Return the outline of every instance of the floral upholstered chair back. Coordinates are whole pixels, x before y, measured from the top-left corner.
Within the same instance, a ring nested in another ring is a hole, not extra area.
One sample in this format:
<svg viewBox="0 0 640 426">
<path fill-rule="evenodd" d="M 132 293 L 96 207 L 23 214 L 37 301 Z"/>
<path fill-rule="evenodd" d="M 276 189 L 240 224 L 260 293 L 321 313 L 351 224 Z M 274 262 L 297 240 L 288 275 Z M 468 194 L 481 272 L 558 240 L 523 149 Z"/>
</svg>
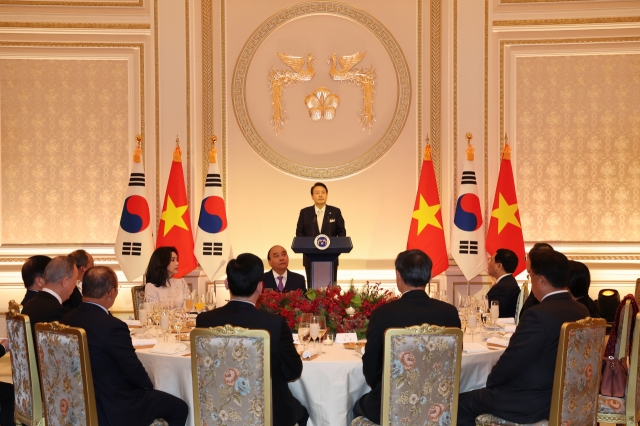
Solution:
<svg viewBox="0 0 640 426">
<path fill-rule="evenodd" d="M 252 330 L 226 325 L 227 326 L 204 329 L 194 329 L 191 333 L 191 347 L 195 424 L 200 425 L 209 424 L 270 426 L 272 422 L 270 356 L 270 337 L 268 332 L 263 330 Z"/>
<path fill-rule="evenodd" d="M 97 414 L 86 335 L 83 329 L 70 327 L 54 322 L 52 323 L 39 323 L 35 325 L 37 343 L 41 385 L 43 389 L 44 412 L 47 426 L 98 426 Z"/>
<path fill-rule="evenodd" d="M 424 324 L 402 329 L 388 329 L 385 334 L 381 425 L 404 425 L 409 424 L 456 425 L 463 335 L 459 328 L 448 328 Z"/>
<path fill-rule="evenodd" d="M 583 320 L 563 324 L 560 335 L 556 364 L 549 424 L 566 425 L 595 425 L 597 417 L 597 405 L 601 373 L 601 361 L 604 349 L 604 340 L 606 324 L 606 319 L 594 319 L 589 317 Z"/>
<path fill-rule="evenodd" d="M 15 307 L 11 307 L 6 316 L 7 332 L 11 354 L 11 363 L 15 400 L 14 418 L 18 421 L 34 426 L 43 424 L 42 398 L 32 332 L 29 317 L 18 313 Z"/>
<path fill-rule="evenodd" d="M 629 355 L 631 339 L 631 326 L 633 319 L 631 318 L 632 314 L 631 300 L 625 300 L 620 315 L 620 319 L 618 323 L 617 338 L 615 345 L 615 355 L 617 359 L 621 359 Z"/>
</svg>

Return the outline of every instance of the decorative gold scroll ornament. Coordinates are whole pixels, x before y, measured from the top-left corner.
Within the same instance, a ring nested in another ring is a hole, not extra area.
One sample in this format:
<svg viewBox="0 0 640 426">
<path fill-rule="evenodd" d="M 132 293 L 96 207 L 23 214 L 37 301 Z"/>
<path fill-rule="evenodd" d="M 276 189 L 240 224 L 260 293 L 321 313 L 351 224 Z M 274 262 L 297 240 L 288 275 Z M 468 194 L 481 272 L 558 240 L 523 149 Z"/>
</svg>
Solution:
<svg viewBox="0 0 640 426">
<path fill-rule="evenodd" d="M 340 61 L 341 69 L 337 71 L 336 66 L 337 54 L 333 53 L 330 58 L 331 68 L 329 72 L 332 79 L 338 81 L 343 81 L 360 86 L 363 96 L 363 106 L 359 123 L 370 133 L 371 128 L 375 120 L 373 110 L 374 97 L 373 99 L 376 74 L 371 65 L 368 69 L 352 68 L 362 60 L 366 54 L 366 51 L 362 53 L 358 52 L 352 55 L 340 57 Z"/>
<path fill-rule="evenodd" d="M 293 56 L 278 52 L 279 59 L 294 70 L 271 69 L 268 76 L 269 86 L 271 90 L 272 96 L 273 116 L 271 121 L 276 135 L 280 132 L 284 132 L 284 124 L 289 121 L 284 117 L 285 111 L 282 106 L 282 100 L 284 87 L 294 84 L 299 81 L 309 81 L 314 77 L 315 73 L 313 66 L 315 62 L 314 56 L 309 53 L 307 56 L 307 70 L 303 69 L 304 63 L 304 58 Z"/>
<path fill-rule="evenodd" d="M 319 87 L 311 94 L 305 97 L 304 101 L 309 111 L 309 116 L 313 121 L 317 121 L 321 119 L 330 120 L 335 117 L 336 110 L 340 103 L 340 99 L 337 95 L 330 92 L 330 90 L 324 87 Z"/>
</svg>

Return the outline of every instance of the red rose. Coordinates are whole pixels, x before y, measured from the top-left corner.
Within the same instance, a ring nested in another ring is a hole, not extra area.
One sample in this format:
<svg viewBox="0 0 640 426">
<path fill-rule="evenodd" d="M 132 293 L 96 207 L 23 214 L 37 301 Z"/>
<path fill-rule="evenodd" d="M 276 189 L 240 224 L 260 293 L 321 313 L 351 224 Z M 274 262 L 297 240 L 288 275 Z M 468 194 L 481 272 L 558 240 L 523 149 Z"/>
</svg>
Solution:
<svg viewBox="0 0 640 426">
<path fill-rule="evenodd" d="M 443 405 L 438 403 L 431 406 L 428 413 L 429 419 L 433 422 L 437 422 L 442 415 L 444 411 L 444 407 Z"/>
<path fill-rule="evenodd" d="M 238 370 L 234 368 L 227 368 L 227 369 L 224 373 L 223 377 L 226 384 L 230 386 L 234 385 L 239 376 L 239 370 Z"/>
<path fill-rule="evenodd" d="M 69 402 L 67 399 L 63 398 L 60 401 L 60 408 L 61 414 L 66 417 L 69 409 Z"/>
<path fill-rule="evenodd" d="M 410 369 L 415 365 L 416 361 L 416 359 L 413 353 L 409 351 L 404 351 L 406 352 L 402 352 L 399 356 L 399 359 L 406 369 Z"/>
</svg>

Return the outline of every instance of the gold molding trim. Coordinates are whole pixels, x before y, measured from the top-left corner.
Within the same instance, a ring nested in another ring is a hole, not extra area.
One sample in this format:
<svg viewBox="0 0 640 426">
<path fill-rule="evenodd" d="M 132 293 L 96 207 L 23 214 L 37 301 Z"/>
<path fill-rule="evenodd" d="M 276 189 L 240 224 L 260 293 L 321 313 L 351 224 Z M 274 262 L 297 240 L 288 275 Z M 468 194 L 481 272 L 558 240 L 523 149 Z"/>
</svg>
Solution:
<svg viewBox="0 0 640 426">
<path fill-rule="evenodd" d="M 458 197 L 458 185 L 456 185 L 458 173 L 458 152 L 457 129 L 458 125 L 457 114 L 457 102 L 458 98 L 457 93 L 457 51 L 458 53 L 457 44 L 458 14 L 457 12 L 458 8 L 458 0 L 454 0 L 453 3 L 453 167 L 454 171 L 453 176 L 453 202 L 455 203 Z M 455 215 L 455 206 L 452 211 L 452 215 Z"/>
<path fill-rule="evenodd" d="M 240 327 L 236 327 L 229 324 L 225 325 L 226 326 L 209 327 L 209 330 L 213 333 L 217 335 L 235 335 L 242 334 L 250 329 Z"/>
<path fill-rule="evenodd" d="M 519 3 L 542 3 L 561 2 L 588 2 L 593 0 L 500 0 L 500 4 Z"/>
<path fill-rule="evenodd" d="M 221 0 L 221 35 L 220 39 L 221 45 L 221 49 L 220 53 L 221 57 L 221 70 L 220 70 L 222 86 L 221 95 L 221 142 L 222 150 L 221 155 L 222 159 L 221 166 L 222 166 L 221 173 L 223 196 L 226 202 L 226 152 L 227 130 L 227 101 L 226 70 L 226 0 Z"/>
<path fill-rule="evenodd" d="M 484 213 L 485 233 L 488 233 L 489 227 L 489 218 L 491 217 L 489 213 L 489 188 L 488 184 L 489 178 L 488 129 L 489 129 L 488 114 L 488 99 L 489 85 L 488 81 L 489 51 L 489 0 L 485 0 L 485 23 L 484 46 Z"/>
<path fill-rule="evenodd" d="M 636 261 L 640 260 L 640 255 L 567 255 L 567 258 L 571 260 L 583 261 L 590 261 L 588 260 L 597 261 L 609 261 L 613 260 L 626 261 Z"/>
<path fill-rule="evenodd" d="M 241 131 L 254 150 L 273 166 L 287 173 L 304 178 L 336 178 L 351 175 L 365 169 L 379 159 L 391 148 L 401 133 L 407 120 L 411 102 L 411 82 L 408 64 L 400 46 L 393 36 L 381 22 L 364 10 L 343 3 L 332 1 L 312 2 L 294 4 L 281 10 L 266 20 L 249 36 L 237 58 L 233 75 L 232 91 L 233 95 L 232 102 L 237 121 Z M 330 15 L 348 19 L 363 26 L 376 36 L 387 51 L 395 67 L 398 90 L 396 109 L 392 120 L 384 135 L 374 147 L 358 158 L 347 163 L 330 167 L 314 167 L 298 164 L 276 153 L 257 132 L 250 118 L 246 103 L 246 76 L 253 57 L 263 40 L 284 24 L 299 18 L 313 15 Z"/>
<path fill-rule="evenodd" d="M 144 4 L 142 0 L 127 2 L 120 1 L 104 2 L 76 2 L 70 1 L 40 0 L 31 1 L 27 0 L 0 0 L 0 5 L 4 4 L 11 5 L 24 5 L 65 6 L 88 7 L 142 7 Z"/>
<path fill-rule="evenodd" d="M 185 4 L 185 17 L 186 39 L 186 124 L 187 130 L 186 139 L 187 151 L 186 155 L 187 159 L 187 199 L 190 203 L 191 199 L 190 197 L 191 191 L 191 155 L 191 114 L 190 105 L 191 97 L 190 64 L 190 38 L 189 1 L 191 0 L 184 0 Z"/>
<path fill-rule="evenodd" d="M 133 23 L 129 24 L 125 23 L 71 23 L 47 22 L 0 22 L 0 28 L 59 28 L 63 29 L 72 28 L 85 29 L 83 28 L 94 29 L 150 29 L 150 24 L 139 24 Z"/>
<path fill-rule="evenodd" d="M 551 19 L 529 20 L 499 20 L 493 21 L 493 26 L 503 27 L 510 26 L 521 26 L 544 25 L 570 25 L 593 24 L 620 23 L 631 23 L 640 22 L 640 16 L 634 16 L 632 17 L 613 17 L 591 18 L 561 19 Z"/>
<path fill-rule="evenodd" d="M 210 151 L 211 145 L 210 136 L 214 134 L 213 123 L 213 48 L 212 9 L 212 0 L 202 0 L 202 68 L 202 136 L 203 142 L 202 169 L 202 184 L 204 185 L 208 168 L 208 155 L 204 155 Z"/>
<path fill-rule="evenodd" d="M 407 331 L 413 334 L 440 334 L 445 331 L 445 327 L 443 326 L 432 325 L 427 323 L 423 323 L 422 325 L 417 325 L 406 327 L 405 328 Z"/>
<path fill-rule="evenodd" d="M 442 197 L 442 185 L 441 130 L 442 126 L 441 119 L 441 75 L 442 61 L 441 57 L 442 39 L 442 5 L 441 0 L 430 0 L 430 7 L 430 104 L 430 141 L 432 148 L 432 157 L 440 201 Z M 418 86 L 419 130 L 418 139 L 419 139 L 417 160 L 419 164 L 419 171 L 422 164 L 423 153 L 422 118 L 422 15 L 421 11 L 418 16 L 418 58 Z M 422 1 L 419 0 L 419 10 L 422 11 Z"/>
<path fill-rule="evenodd" d="M 547 39 L 539 39 L 533 40 L 529 39 L 513 40 L 500 40 L 500 118 L 500 145 L 504 145 L 504 138 L 505 128 L 504 115 L 505 103 L 504 92 L 505 78 L 504 71 L 505 49 L 507 46 L 518 45 L 530 45 L 553 44 L 557 44 L 561 45 L 565 44 L 592 43 L 602 43 L 625 42 L 640 41 L 640 36 L 631 36 L 627 37 L 610 37 L 588 38 Z"/>
<path fill-rule="evenodd" d="M 155 184 L 156 194 L 155 200 L 156 208 L 156 220 L 155 229 L 159 229 L 160 213 L 160 163 L 159 159 L 160 155 L 159 116 L 159 58 L 158 35 L 158 0 L 154 0 L 154 40 L 155 84 L 155 148 L 156 152 L 155 175 L 156 186 Z"/>
</svg>

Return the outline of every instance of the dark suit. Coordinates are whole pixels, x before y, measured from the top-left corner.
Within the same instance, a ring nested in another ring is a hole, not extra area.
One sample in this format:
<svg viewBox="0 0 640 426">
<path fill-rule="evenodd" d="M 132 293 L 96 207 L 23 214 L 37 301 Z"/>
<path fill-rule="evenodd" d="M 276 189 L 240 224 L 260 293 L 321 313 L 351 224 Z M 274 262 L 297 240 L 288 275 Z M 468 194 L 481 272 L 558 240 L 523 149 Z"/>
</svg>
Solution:
<svg viewBox="0 0 640 426">
<path fill-rule="evenodd" d="M 22 314 L 29 316 L 32 329 L 34 345 L 38 346 L 35 333 L 35 324 L 37 323 L 58 321 L 70 311 L 62 305 L 55 296 L 45 291 L 40 291 L 23 307 Z"/>
<path fill-rule="evenodd" d="M 69 309 L 70 310 L 72 310 L 78 307 L 82 302 L 82 295 L 80 291 L 76 285 L 69 299 L 64 302 L 63 301 L 63 306 Z"/>
<path fill-rule="evenodd" d="M 38 291 L 34 290 L 27 289 L 27 290 L 23 299 L 20 304 L 24 307 L 28 301 L 29 301 L 38 294 Z"/>
<path fill-rule="evenodd" d="M 499 318 L 513 318 L 515 315 L 517 301 L 520 293 L 520 289 L 515 278 L 510 274 L 503 277 L 495 284 L 492 287 L 487 294 L 489 302 L 496 300 L 499 302 Z"/>
<path fill-rule="evenodd" d="M 540 303 L 535 297 L 533 293 L 534 292 L 530 292 L 528 297 L 525 301 L 520 312 L 519 319 L 520 321 L 523 317 L 523 315 L 525 311 L 539 304 Z"/>
<path fill-rule="evenodd" d="M 422 288 L 406 292 L 400 299 L 391 302 L 376 309 L 372 312 L 366 333 L 367 341 L 363 358 L 363 371 L 367 384 L 373 389 L 357 401 L 354 407 L 354 414 L 358 416 L 362 415 L 375 423 L 380 424 L 382 377 L 384 357 L 384 333 L 389 328 L 399 328 L 426 323 L 435 325 L 460 328 L 461 324 L 456 308 L 450 304 L 430 298 Z"/>
<path fill-rule="evenodd" d="M 287 269 L 287 277 L 286 282 L 284 286 L 283 292 L 288 292 L 296 290 L 302 290 L 304 293 L 307 289 L 305 279 L 302 275 L 292 272 Z M 278 290 L 278 286 L 273 274 L 273 269 L 264 274 L 263 279 L 263 283 L 264 289 Z"/>
<path fill-rule="evenodd" d="M 292 333 L 288 327 L 284 317 L 258 310 L 248 302 L 230 300 L 226 305 L 212 311 L 201 313 L 196 320 L 196 326 L 201 328 L 230 325 L 254 329 L 263 329 L 270 333 L 271 349 L 272 404 L 274 425 L 283 426 L 292 426 L 297 422 L 302 426 L 308 417 L 306 410 L 293 396 L 288 386 L 288 382 L 298 379 L 302 372 L 302 362 L 293 343 Z"/>
<path fill-rule="evenodd" d="M 153 385 L 146 371 L 135 353 L 127 325 L 123 321 L 111 316 L 99 306 L 85 302 L 62 318 L 61 323 L 86 330 L 99 422 L 100 426 L 130 426 L 149 425 L 157 418 L 163 418 L 172 426 L 184 426 L 188 415 L 188 405 L 180 399 L 161 391 L 153 390 Z"/>
<path fill-rule="evenodd" d="M 599 309 L 596 303 L 587 295 L 584 296 L 577 299 L 576 300 L 576 301 L 582 304 L 587 308 L 589 312 L 589 316 L 593 318 L 600 318 Z"/>
<path fill-rule="evenodd" d="M 321 233 L 330 237 L 346 237 L 346 232 L 345 223 L 341 213 L 340 209 L 329 205 L 325 205 L 322 226 L 322 230 L 319 230 L 317 216 L 315 210 L 315 205 L 301 209 L 296 229 L 296 237 L 315 237 Z M 303 262 L 307 277 L 307 281 L 311 284 L 311 262 L 304 255 Z M 337 280 L 337 268 L 339 261 L 337 258 L 334 264 L 334 280 Z"/>
<path fill-rule="evenodd" d="M 557 352 L 561 327 L 566 322 L 572 322 L 589 316 L 588 310 L 582 305 L 572 299 L 569 292 L 549 295 L 543 302 L 527 310 L 523 316 L 505 351 L 491 371 L 485 388 L 461 394 L 459 401 L 458 426 L 474 426 L 476 416 L 485 413 L 490 413 L 512 422 L 531 424 L 549 418 Z"/>
</svg>

